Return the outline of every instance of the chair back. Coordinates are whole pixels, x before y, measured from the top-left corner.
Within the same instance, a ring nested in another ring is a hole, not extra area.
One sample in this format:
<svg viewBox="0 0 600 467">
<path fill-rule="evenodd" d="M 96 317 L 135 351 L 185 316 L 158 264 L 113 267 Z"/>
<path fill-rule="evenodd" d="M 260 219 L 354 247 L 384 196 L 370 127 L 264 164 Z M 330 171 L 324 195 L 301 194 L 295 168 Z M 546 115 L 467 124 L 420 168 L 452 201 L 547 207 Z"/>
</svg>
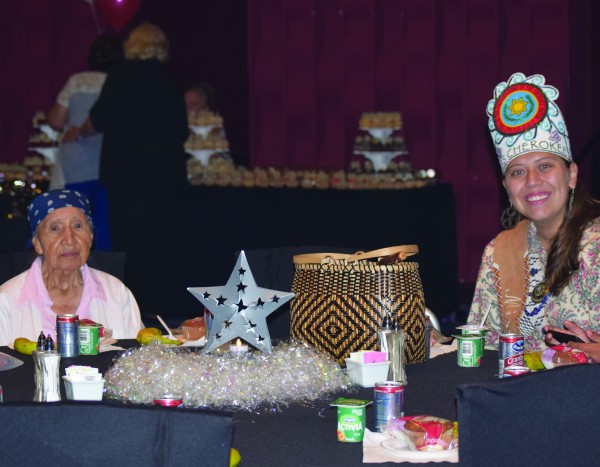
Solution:
<svg viewBox="0 0 600 467">
<path fill-rule="evenodd" d="M 600 411 L 600 398 L 597 385 L 600 380 L 600 364 L 566 366 L 526 375 L 504 379 L 491 383 L 462 385 L 457 389 L 460 465 L 470 466 L 545 465 L 596 466 L 600 457 L 600 444 L 598 440 L 598 415 Z"/>
<path fill-rule="evenodd" d="M 30 238 L 29 225 L 27 219 L 23 218 L 13 218 L 15 219 L 0 218 L 0 253 L 15 251 L 22 251 L 26 250 L 28 241 Z"/>
<path fill-rule="evenodd" d="M 0 449 L 4 465 L 83 466 L 115 465 L 132 466 L 227 466 L 229 462 L 233 425 L 232 415 L 225 413 L 154 406 L 113 405 L 104 403 L 13 404 L 0 404 L 0 417 L 3 421 L 0 438 Z"/>
</svg>

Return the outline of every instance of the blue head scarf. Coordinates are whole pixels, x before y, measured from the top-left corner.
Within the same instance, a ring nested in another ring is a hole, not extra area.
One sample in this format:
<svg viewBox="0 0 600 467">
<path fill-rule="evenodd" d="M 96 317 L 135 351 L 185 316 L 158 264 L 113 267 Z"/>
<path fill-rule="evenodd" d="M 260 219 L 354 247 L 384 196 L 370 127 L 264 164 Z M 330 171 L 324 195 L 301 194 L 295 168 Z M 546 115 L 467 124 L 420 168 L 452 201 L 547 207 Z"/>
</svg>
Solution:
<svg viewBox="0 0 600 467">
<path fill-rule="evenodd" d="M 84 213 L 87 218 L 91 228 L 93 229 L 93 225 L 89 201 L 87 197 L 77 191 L 71 190 L 52 190 L 34 197 L 28 209 L 28 219 L 30 228 L 32 239 L 38 226 L 45 218 L 49 214 L 58 209 L 66 207 L 73 207 L 78 208 Z"/>
</svg>

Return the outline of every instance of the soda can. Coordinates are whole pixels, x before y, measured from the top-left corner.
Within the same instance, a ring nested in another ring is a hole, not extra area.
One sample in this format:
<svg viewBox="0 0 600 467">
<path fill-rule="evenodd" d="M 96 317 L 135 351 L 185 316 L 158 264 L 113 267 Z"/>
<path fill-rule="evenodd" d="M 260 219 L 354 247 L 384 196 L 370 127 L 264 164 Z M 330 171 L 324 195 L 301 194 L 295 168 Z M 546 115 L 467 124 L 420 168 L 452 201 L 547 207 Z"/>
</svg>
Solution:
<svg viewBox="0 0 600 467">
<path fill-rule="evenodd" d="M 183 400 L 182 396 L 178 395 L 169 394 L 154 398 L 152 404 L 155 405 L 165 406 L 172 407 L 178 407 L 183 405 Z"/>
<path fill-rule="evenodd" d="M 524 338 L 522 334 L 507 333 L 505 334 L 501 334 L 499 340 L 499 378 L 504 378 L 504 368 L 514 366 L 525 366 L 524 361 Z"/>
<path fill-rule="evenodd" d="M 62 357 L 67 358 L 80 356 L 78 314 L 63 314 L 57 316 L 56 325 L 58 345 L 58 351 Z"/>
<path fill-rule="evenodd" d="M 403 383 L 391 381 L 376 383 L 374 386 L 375 413 L 375 431 L 383 432 L 390 420 L 402 417 L 404 416 L 404 393 L 405 387 Z"/>
<path fill-rule="evenodd" d="M 96 355 L 99 353 L 99 349 L 100 329 L 101 325 L 95 324 L 96 325 L 83 324 L 79 323 L 79 336 L 80 354 L 85 355 Z"/>
<path fill-rule="evenodd" d="M 525 374 L 527 374 L 531 372 L 530 368 L 529 368 L 525 366 L 508 366 L 510 367 L 505 367 L 503 371 L 503 378 L 505 378 L 515 376 L 519 376 Z"/>
<path fill-rule="evenodd" d="M 479 367 L 480 365 L 484 349 L 484 337 L 480 335 L 462 334 L 454 337 L 458 340 L 457 349 L 457 365 L 463 367 Z"/>
</svg>

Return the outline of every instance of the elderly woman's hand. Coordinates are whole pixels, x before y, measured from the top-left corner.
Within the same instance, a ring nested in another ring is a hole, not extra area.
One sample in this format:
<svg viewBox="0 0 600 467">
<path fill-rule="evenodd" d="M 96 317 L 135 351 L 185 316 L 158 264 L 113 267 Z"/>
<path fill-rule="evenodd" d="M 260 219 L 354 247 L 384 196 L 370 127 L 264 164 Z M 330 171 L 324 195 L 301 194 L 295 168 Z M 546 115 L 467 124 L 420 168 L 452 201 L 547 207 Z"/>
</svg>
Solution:
<svg viewBox="0 0 600 467">
<path fill-rule="evenodd" d="M 73 126 L 66 130 L 62 137 L 61 142 L 64 143 L 68 143 L 76 141 L 80 139 L 80 128 L 76 126 Z"/>
</svg>

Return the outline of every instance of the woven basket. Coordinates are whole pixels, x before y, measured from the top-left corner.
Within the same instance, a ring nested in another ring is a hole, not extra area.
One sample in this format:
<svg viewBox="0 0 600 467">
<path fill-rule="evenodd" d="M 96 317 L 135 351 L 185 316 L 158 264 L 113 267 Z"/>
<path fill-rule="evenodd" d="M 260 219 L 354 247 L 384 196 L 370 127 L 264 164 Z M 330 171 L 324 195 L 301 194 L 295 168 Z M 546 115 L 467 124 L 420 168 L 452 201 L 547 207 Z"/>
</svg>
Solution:
<svg viewBox="0 0 600 467">
<path fill-rule="evenodd" d="M 329 354 L 341 365 L 345 365 L 345 360 L 351 352 L 378 349 L 377 334 L 386 313 L 391 313 L 408 336 L 405 350 L 407 363 L 417 363 L 425 361 L 425 302 L 417 263 L 403 260 L 419 251 L 417 245 L 408 245 L 349 255 L 330 253 L 307 254 L 294 256 L 295 273 L 292 288 L 295 295 L 291 302 L 291 337 L 305 342 Z"/>
</svg>

